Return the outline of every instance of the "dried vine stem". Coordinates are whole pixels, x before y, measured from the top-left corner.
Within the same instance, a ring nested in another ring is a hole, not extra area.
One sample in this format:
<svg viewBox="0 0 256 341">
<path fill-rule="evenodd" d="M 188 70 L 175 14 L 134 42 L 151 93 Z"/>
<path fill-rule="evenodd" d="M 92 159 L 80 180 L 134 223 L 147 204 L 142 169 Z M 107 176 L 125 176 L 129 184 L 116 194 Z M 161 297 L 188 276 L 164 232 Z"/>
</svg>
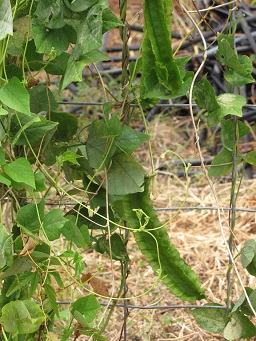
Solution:
<svg viewBox="0 0 256 341">
<path fill-rule="evenodd" d="M 196 80 L 204 65 L 206 61 L 207 57 L 207 45 L 204 37 L 199 27 L 189 12 L 181 2 L 180 4 L 181 8 L 187 15 L 197 30 L 203 42 L 204 50 L 202 61 L 199 67 L 194 76 L 189 93 L 189 109 L 193 126 L 196 139 L 195 143 L 198 150 L 199 156 L 201 163 L 202 168 L 205 174 L 214 198 L 217 208 L 219 225 L 223 241 L 229 255 L 232 266 L 233 266 L 244 293 L 246 299 L 255 317 L 256 317 L 256 312 L 252 305 L 252 304 L 247 293 L 241 277 L 238 270 L 234 259 L 225 236 L 224 231 L 223 225 L 221 219 L 221 213 L 224 213 L 223 209 L 220 207 L 218 197 L 213 183 L 209 177 L 208 172 L 206 168 L 204 163 L 204 159 L 201 148 L 199 143 L 199 139 L 198 128 L 195 122 L 193 113 L 192 98 L 193 90 Z M 230 2 L 233 3 L 234 1 Z"/>
</svg>

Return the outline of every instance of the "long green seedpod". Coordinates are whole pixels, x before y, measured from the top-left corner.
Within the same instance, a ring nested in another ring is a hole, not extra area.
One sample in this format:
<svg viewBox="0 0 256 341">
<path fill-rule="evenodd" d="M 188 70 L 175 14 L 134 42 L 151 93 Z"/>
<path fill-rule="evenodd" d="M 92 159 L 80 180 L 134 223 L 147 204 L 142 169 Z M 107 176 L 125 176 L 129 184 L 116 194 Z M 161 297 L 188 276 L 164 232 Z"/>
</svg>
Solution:
<svg viewBox="0 0 256 341">
<path fill-rule="evenodd" d="M 157 76 L 159 83 L 166 87 L 167 89 L 172 90 L 178 89 L 182 84 L 178 67 L 173 57 L 171 42 L 171 32 L 172 0 L 144 0 L 144 38 L 142 46 L 142 58 L 143 64 L 142 71 L 142 75 L 149 75 L 154 70 Z M 150 81 L 150 77 L 146 77 L 142 76 L 142 80 L 145 84 L 145 88 L 150 88 L 152 85 L 152 81 Z"/>
<path fill-rule="evenodd" d="M 126 219 L 128 223 L 128 227 L 132 229 L 137 243 L 142 253 L 154 271 L 166 285 L 174 295 L 183 300 L 191 302 L 204 298 L 204 291 L 201 287 L 200 280 L 191 268 L 184 261 L 175 247 L 171 242 L 165 227 L 161 227 L 162 225 L 153 207 L 149 192 L 150 179 L 145 179 L 145 188 L 143 192 L 128 195 L 123 198 L 123 203 Z"/>
</svg>

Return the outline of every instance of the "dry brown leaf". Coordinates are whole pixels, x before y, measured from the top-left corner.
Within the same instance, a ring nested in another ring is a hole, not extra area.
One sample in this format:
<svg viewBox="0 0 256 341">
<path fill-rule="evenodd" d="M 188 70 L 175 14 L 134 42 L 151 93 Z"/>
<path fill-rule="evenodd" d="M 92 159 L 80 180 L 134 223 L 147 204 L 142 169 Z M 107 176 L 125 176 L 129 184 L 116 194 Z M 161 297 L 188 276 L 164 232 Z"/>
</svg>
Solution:
<svg viewBox="0 0 256 341">
<path fill-rule="evenodd" d="M 37 244 L 36 244 L 35 240 L 31 237 L 25 234 L 22 237 L 23 244 L 23 248 L 19 255 L 20 256 L 25 256 L 32 253 Z"/>
<path fill-rule="evenodd" d="M 99 280 L 96 276 L 92 277 L 92 274 L 90 273 L 85 273 L 87 274 L 82 274 L 81 280 L 84 284 L 84 282 L 88 282 L 92 287 L 95 293 L 96 293 L 103 296 L 107 296 L 109 295 L 108 290 L 106 286 L 100 278 Z"/>
</svg>

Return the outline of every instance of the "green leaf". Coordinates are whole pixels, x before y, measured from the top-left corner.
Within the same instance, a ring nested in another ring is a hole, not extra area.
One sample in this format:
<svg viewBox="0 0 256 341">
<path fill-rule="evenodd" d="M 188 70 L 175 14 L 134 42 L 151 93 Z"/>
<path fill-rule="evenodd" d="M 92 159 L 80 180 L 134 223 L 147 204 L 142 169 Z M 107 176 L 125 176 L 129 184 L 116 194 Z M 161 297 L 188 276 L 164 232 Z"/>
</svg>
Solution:
<svg viewBox="0 0 256 341">
<path fill-rule="evenodd" d="M 5 153 L 2 147 L 0 147 L 0 166 L 2 166 L 6 163 L 5 158 Z"/>
<path fill-rule="evenodd" d="M 60 236 L 61 230 L 64 225 L 67 221 L 67 219 L 63 217 L 63 211 L 60 209 L 54 209 L 49 212 L 46 215 L 43 222 L 43 228 L 46 235 L 49 240 L 52 241 L 58 239 Z"/>
<path fill-rule="evenodd" d="M 31 38 L 31 34 L 32 33 L 28 34 L 28 29 L 29 25 L 28 16 L 24 16 L 19 18 L 16 18 L 13 24 L 14 25 L 13 30 L 13 34 L 9 39 L 7 47 L 7 54 L 14 56 L 19 56 L 23 53 L 24 49 L 24 45 L 26 41 L 26 39 L 30 40 Z"/>
<path fill-rule="evenodd" d="M 0 28 L 1 26 L 0 35 L 0 41 L 4 39 L 8 34 L 12 35 L 13 33 L 13 26 L 12 11 L 11 7 L 10 0 L 2 0 L 0 4 Z"/>
<path fill-rule="evenodd" d="M 86 2 L 83 0 L 78 0 L 70 2 L 69 0 L 64 0 L 65 4 L 68 8 L 74 12 L 80 12 L 84 11 L 88 9 L 97 3 L 100 0 L 87 0 Z"/>
<path fill-rule="evenodd" d="M 234 312 L 238 310 L 239 309 L 241 309 L 241 307 L 244 303 L 246 300 L 246 298 L 244 292 L 243 292 L 241 296 L 239 298 L 236 303 L 233 307 L 231 312 L 233 313 Z M 250 287 L 245 287 L 247 295 L 249 296 L 252 293 L 253 289 L 249 288 Z"/>
<path fill-rule="evenodd" d="M 253 259 L 250 264 L 246 267 L 246 269 L 252 276 L 256 276 L 256 254 L 253 258 Z"/>
<path fill-rule="evenodd" d="M 57 139 L 63 141 L 69 141 L 76 134 L 78 127 L 78 119 L 73 115 L 69 113 L 63 112 L 51 112 L 49 116 L 50 121 L 58 122 L 57 130 L 54 136 Z"/>
<path fill-rule="evenodd" d="M 235 94 L 229 93 L 225 93 L 220 95 L 216 98 L 220 108 L 221 109 L 217 110 L 219 118 L 221 119 L 226 116 L 228 115 L 232 115 L 240 117 L 242 117 L 242 107 L 246 104 L 246 100 L 243 96 Z"/>
<path fill-rule="evenodd" d="M 113 14 L 109 8 L 107 8 L 103 11 L 102 15 L 103 25 L 103 33 L 104 33 L 113 28 L 121 26 L 124 26 L 124 24 Z"/>
<path fill-rule="evenodd" d="M 250 316 L 254 316 L 254 314 L 245 296 L 244 291 L 241 296 L 239 298 L 237 302 L 233 308 L 232 311 L 233 312 L 237 311 L 238 309 L 243 313 Z M 256 289 L 254 289 L 254 290 L 248 287 L 245 287 L 250 302 L 253 308 L 255 309 L 256 305 Z"/>
<path fill-rule="evenodd" d="M 46 28 L 44 24 L 41 23 L 38 19 L 34 19 L 32 23 L 32 27 L 33 35 L 36 47 L 36 50 L 38 53 L 42 53 L 46 55 L 50 55 L 54 51 L 58 55 L 59 55 L 68 49 L 69 43 L 69 29 L 66 24 L 64 27 L 55 29 Z"/>
<path fill-rule="evenodd" d="M 0 226 L 0 269 L 4 268 L 6 266 L 11 266 L 13 261 L 12 250 L 12 235 L 8 234 L 5 228 L 1 223 Z"/>
<path fill-rule="evenodd" d="M 4 109 L 1 107 L 0 108 L 0 116 L 7 116 L 8 115 L 8 111 Z"/>
<path fill-rule="evenodd" d="M 129 261 L 129 256 L 127 252 L 126 248 L 122 239 L 119 234 L 115 233 L 110 237 L 111 247 L 111 248 L 113 259 L 121 261 Z"/>
<path fill-rule="evenodd" d="M 71 304 L 72 308 L 71 312 L 74 316 L 74 312 L 77 311 L 84 316 L 88 324 L 92 322 L 95 318 L 98 311 L 100 307 L 100 305 L 97 300 L 93 294 L 78 299 L 73 303 Z"/>
<path fill-rule="evenodd" d="M 241 253 L 241 261 L 244 268 L 246 268 L 252 261 L 256 253 L 256 242 L 252 239 L 251 239 L 247 241 L 243 247 Z"/>
<path fill-rule="evenodd" d="M 224 329 L 228 321 L 228 319 L 227 314 L 225 309 L 217 308 L 196 308 L 190 312 L 195 319 L 198 324 L 205 330 L 209 332 L 216 333 L 221 333 Z M 217 304 L 213 305 L 219 306 L 221 306 Z"/>
<path fill-rule="evenodd" d="M 237 311 L 232 314 L 230 322 L 227 325 L 224 330 L 224 331 L 223 335 L 225 339 L 230 341 L 243 338 L 250 338 L 256 335 L 256 328 L 253 324 L 249 319 L 249 318 L 245 316 L 241 313 Z"/>
<path fill-rule="evenodd" d="M 60 84 L 60 92 L 67 87 L 70 83 L 75 82 L 81 82 L 83 79 L 82 72 L 86 65 L 91 64 L 89 63 L 95 62 L 106 61 L 110 58 L 100 51 L 96 49 L 92 51 L 91 51 L 86 54 L 79 57 L 79 59 L 75 59 L 73 55 L 70 55 L 70 56 L 67 63 L 66 69 Z"/>
<path fill-rule="evenodd" d="M 61 232 L 69 241 L 74 242 L 77 247 L 87 249 L 88 245 L 88 241 L 87 236 L 89 234 L 88 229 L 88 227 L 84 225 L 83 230 L 79 229 L 75 223 L 76 219 L 74 216 L 68 216 L 68 220 L 63 227 L 62 226 Z M 83 233 L 86 233 L 85 238 L 84 237 Z"/>
<path fill-rule="evenodd" d="M 10 108 L 29 116 L 31 115 L 30 108 L 29 99 L 29 95 L 27 91 L 23 86 L 20 81 L 17 77 L 13 77 L 5 86 L 0 89 L 0 99 L 4 104 Z"/>
<path fill-rule="evenodd" d="M 36 184 L 35 192 L 41 192 L 47 189 L 47 186 L 46 188 L 45 183 L 46 179 L 43 173 L 39 172 L 36 172 L 38 173 L 35 173 L 35 186 Z"/>
<path fill-rule="evenodd" d="M 20 274 L 31 270 L 34 265 L 34 261 L 33 263 L 28 257 L 19 257 L 14 260 L 12 265 L 11 266 L 7 268 L 7 270 L 0 275 L 0 278 L 3 279 L 11 276 Z"/>
<path fill-rule="evenodd" d="M 59 317 L 59 311 L 58 306 L 56 302 L 56 293 L 54 289 L 48 284 L 44 284 L 44 291 L 48 299 L 52 309 L 53 309 L 55 314 Z"/>
<path fill-rule="evenodd" d="M 10 163 L 3 166 L 5 172 L 11 179 L 12 180 L 18 183 L 26 184 L 26 185 L 30 186 L 35 189 L 35 178 L 32 167 L 28 160 L 24 158 L 21 157 Z"/>
<path fill-rule="evenodd" d="M 228 70 L 224 72 L 224 76 L 227 81 L 235 87 L 240 87 L 246 84 L 252 83 L 256 80 L 251 76 L 252 70 L 252 61 L 249 56 L 243 55 L 239 57 L 239 61 L 240 65 L 242 65 L 244 69 L 244 72 L 239 72 L 235 69 Z"/>
<path fill-rule="evenodd" d="M 68 61 L 70 57 L 70 54 L 65 52 L 64 52 L 58 56 L 54 59 L 45 67 L 45 71 L 50 74 L 55 75 L 63 75 L 66 69 Z"/>
<path fill-rule="evenodd" d="M 53 135 L 57 127 L 57 123 L 49 121 L 43 116 L 39 116 L 35 114 L 31 114 L 31 117 L 23 114 L 19 114 L 19 119 L 17 119 L 16 115 L 12 117 L 11 122 L 11 137 L 13 137 L 16 145 L 27 145 L 29 140 L 30 145 L 34 147 L 39 146 L 41 143 L 42 138 L 44 138 L 44 147 L 48 142 L 48 138 Z M 22 128 L 19 128 L 21 124 Z M 18 140 L 16 141 L 17 136 Z M 32 116 L 32 121 L 31 119 Z M 13 141 L 12 142 L 14 145 Z"/>
<path fill-rule="evenodd" d="M 37 331 L 40 326 L 45 320 L 45 315 L 41 309 L 40 309 L 38 304 L 31 300 L 26 300 L 22 301 L 18 300 L 13 302 L 7 303 L 2 309 L 2 315 L 0 319 L 0 323 L 2 324 L 4 329 L 6 332 L 14 334 L 14 336 L 18 334 L 27 334 L 32 333 Z"/>
<path fill-rule="evenodd" d="M 110 148 L 111 139 L 106 138 L 107 135 L 106 124 L 104 121 L 93 121 L 89 129 L 89 133 L 88 138 L 86 145 L 86 149 L 89 163 L 90 167 L 95 168 L 99 168 L 105 158 L 105 163 L 106 165 L 114 154 L 116 147 L 113 143 Z"/>
<path fill-rule="evenodd" d="M 38 232 L 39 230 L 44 217 L 44 204 L 45 206 L 44 200 L 42 200 L 37 204 L 28 204 L 22 207 L 18 210 L 16 218 L 17 224 L 18 226 L 26 229 L 26 231 L 30 231 L 33 234 Z"/>
<path fill-rule="evenodd" d="M 123 125 L 122 133 L 116 138 L 115 143 L 121 150 L 129 155 L 133 153 L 142 143 L 150 139 L 150 136 L 148 135 L 131 128 L 126 125 Z"/>
<path fill-rule="evenodd" d="M 223 34 L 220 34 L 218 38 L 218 50 L 216 53 L 216 55 L 220 62 L 229 67 L 230 68 L 234 69 L 238 72 L 243 74 L 247 71 L 244 68 L 240 63 L 238 58 L 237 53 L 234 48 L 233 39 L 230 40 L 230 37 Z"/>
<path fill-rule="evenodd" d="M 9 187 L 10 185 L 11 187 L 11 181 L 7 178 L 1 174 L 0 175 L 0 183 L 2 183 Z"/>
<path fill-rule="evenodd" d="M 29 284 L 33 279 L 34 275 L 34 273 L 28 272 L 23 273 L 25 274 L 21 274 L 17 276 L 9 288 L 6 294 L 7 297 L 11 296 L 14 293 L 22 288 L 23 288 Z"/>
<path fill-rule="evenodd" d="M 83 261 L 83 257 L 80 253 L 76 252 L 75 252 L 74 256 L 73 261 L 75 265 L 75 277 L 78 278 L 82 275 L 81 274 L 83 271 L 85 267 L 85 263 Z"/>
<path fill-rule="evenodd" d="M 205 109 L 209 112 L 211 112 L 220 109 L 220 105 L 218 103 L 216 99 L 215 92 L 213 87 L 207 79 L 205 75 L 195 86 L 193 90 L 193 95 L 198 106 Z"/>
<path fill-rule="evenodd" d="M 245 161 L 250 164 L 256 166 L 256 151 L 251 151 L 247 153 L 245 157 Z"/>
<path fill-rule="evenodd" d="M 102 46 L 103 22 L 103 12 L 108 6 L 108 4 L 100 2 L 91 7 L 88 12 L 86 16 L 80 23 L 79 28 L 77 32 L 77 44 L 74 50 L 74 55 L 76 60 L 80 56 L 84 55 L 93 50 L 97 49 Z"/>
<path fill-rule="evenodd" d="M 42 84 L 38 84 L 38 85 L 34 87 L 29 91 L 30 99 L 30 107 L 32 112 L 34 113 L 38 113 L 42 111 L 53 111 L 57 109 L 58 105 L 50 89 L 44 85 Z"/>
<path fill-rule="evenodd" d="M 108 183 L 108 190 L 109 194 L 118 195 L 124 195 L 139 192 L 143 192 L 144 188 L 143 187 L 145 172 L 142 166 L 138 163 L 131 157 L 123 153 L 119 153 L 114 156 L 112 160 L 112 164 L 109 170 L 107 179 Z"/>
<path fill-rule="evenodd" d="M 221 121 L 221 139 L 223 146 L 227 149 L 231 151 L 235 149 L 236 143 L 236 138 L 238 140 L 243 136 L 249 133 L 250 132 L 250 128 L 242 122 L 238 120 L 238 136 L 236 137 L 236 130 L 235 126 L 234 121 L 233 119 L 229 119 L 225 120 L 225 119 Z"/>
<path fill-rule="evenodd" d="M 226 149 L 224 149 L 214 158 L 208 171 L 209 176 L 222 176 L 226 174 L 232 170 L 233 154 L 233 152 Z"/>
<path fill-rule="evenodd" d="M 65 24 L 65 22 L 63 16 L 63 10 L 65 9 L 64 5 L 62 1 L 58 1 L 54 2 L 50 0 L 41 0 L 37 5 L 36 12 L 35 10 L 34 15 L 38 17 L 38 20 L 40 20 L 40 22 L 44 23 L 47 28 L 55 29 L 60 28 L 62 28 Z"/>
<path fill-rule="evenodd" d="M 119 136 L 122 130 L 122 123 L 118 118 L 116 115 L 107 120 L 106 121 L 106 127 L 107 133 L 106 137 L 114 137 Z"/>
<path fill-rule="evenodd" d="M 18 140 L 19 140 L 22 133 L 34 123 L 36 123 L 40 122 L 40 118 L 38 116 L 34 116 L 31 120 L 29 116 L 29 121 L 22 126 L 17 132 L 13 138 L 11 142 L 12 146 L 16 144 L 17 144 Z M 28 117 L 27 115 L 26 117 Z"/>
<path fill-rule="evenodd" d="M 65 151 L 61 157 L 61 162 L 65 162 L 66 161 L 76 165 L 80 165 L 78 161 L 76 160 L 83 157 L 82 156 L 77 154 L 70 151 L 66 151 L 66 153 Z"/>
</svg>

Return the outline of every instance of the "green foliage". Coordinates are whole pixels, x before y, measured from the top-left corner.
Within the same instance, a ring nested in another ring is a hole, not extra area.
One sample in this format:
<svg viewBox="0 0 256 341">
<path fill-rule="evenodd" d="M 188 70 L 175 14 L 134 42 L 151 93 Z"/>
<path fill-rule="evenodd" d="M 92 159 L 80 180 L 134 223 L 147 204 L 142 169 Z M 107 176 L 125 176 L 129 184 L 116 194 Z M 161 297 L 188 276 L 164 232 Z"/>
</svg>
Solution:
<svg viewBox="0 0 256 341">
<path fill-rule="evenodd" d="M 191 311 L 192 316 L 193 316 L 198 324 L 204 329 L 210 332 L 215 333 L 221 333 L 224 329 L 228 321 L 228 317 L 225 309 L 215 308 L 197 308 Z M 212 304 L 216 306 L 218 305 L 216 304 Z"/>
</svg>

